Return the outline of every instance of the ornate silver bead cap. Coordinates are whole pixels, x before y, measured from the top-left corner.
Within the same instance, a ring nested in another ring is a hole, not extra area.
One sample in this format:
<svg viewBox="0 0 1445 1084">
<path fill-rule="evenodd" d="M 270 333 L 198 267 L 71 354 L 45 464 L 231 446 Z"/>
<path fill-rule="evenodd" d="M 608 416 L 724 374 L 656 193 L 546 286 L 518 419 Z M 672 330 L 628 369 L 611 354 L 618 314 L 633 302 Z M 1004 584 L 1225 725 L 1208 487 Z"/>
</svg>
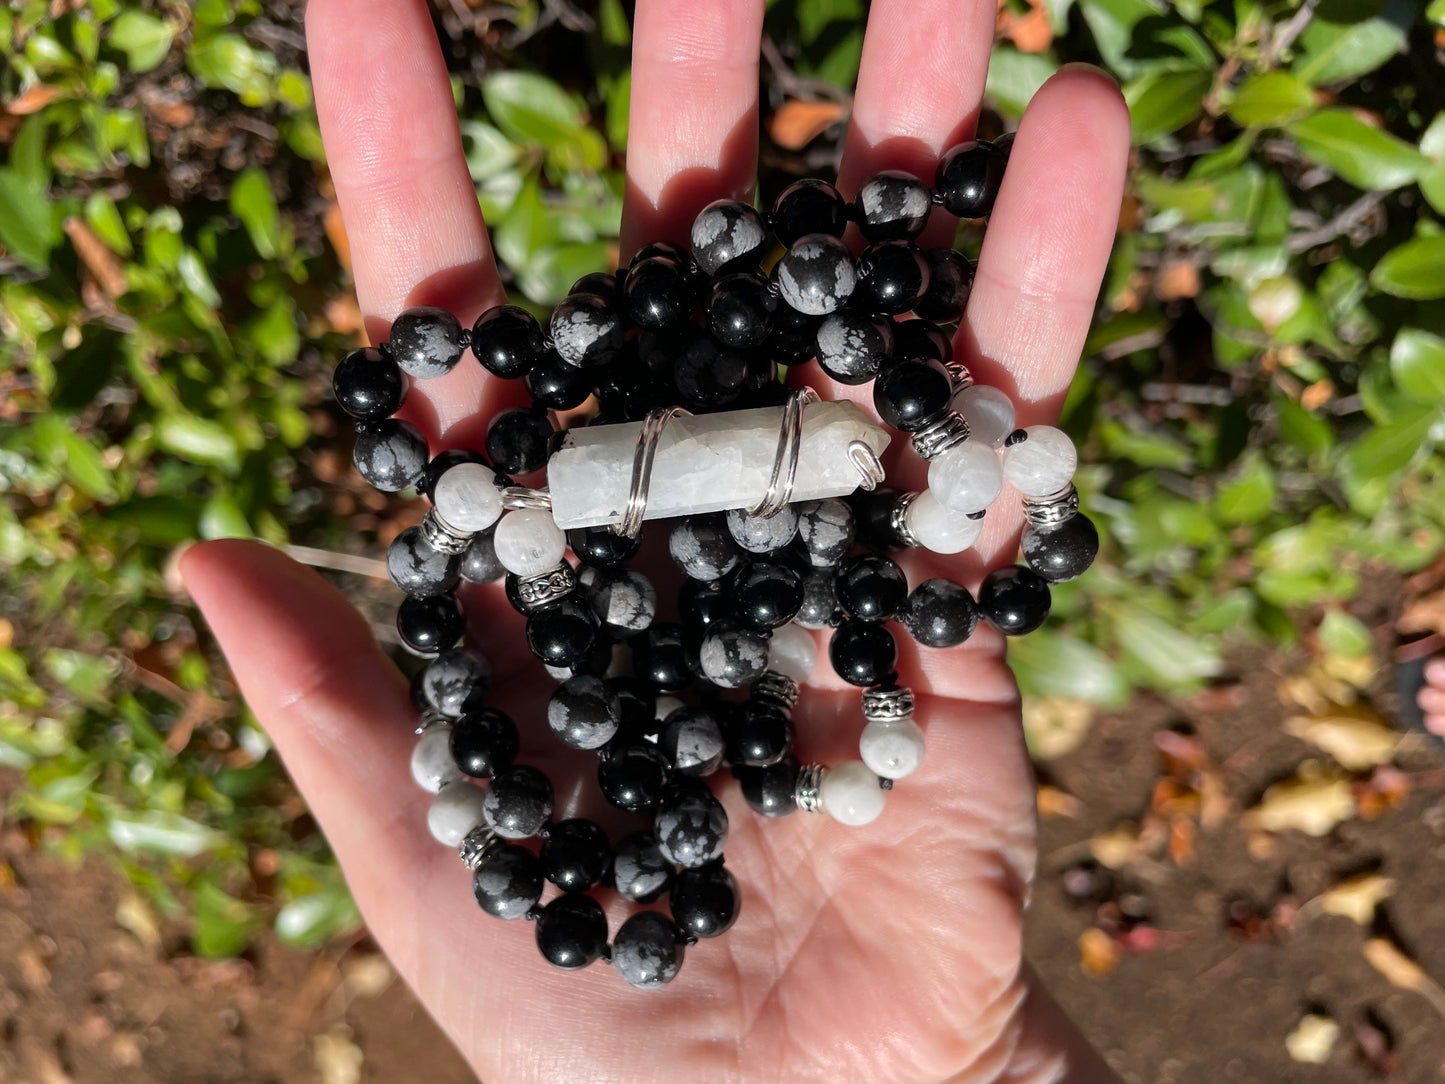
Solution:
<svg viewBox="0 0 1445 1084">
<path fill-rule="evenodd" d="M 419 531 L 423 540 L 437 551 L 452 554 L 459 554 L 466 550 L 473 537 L 473 533 L 460 531 L 447 523 L 433 506 L 426 514 L 419 525 Z"/>
<path fill-rule="evenodd" d="M 975 381 L 966 365 L 955 361 L 947 361 L 944 365 L 949 374 L 952 384 L 953 393 L 955 394 L 973 385 Z"/>
<path fill-rule="evenodd" d="M 1079 504 L 1079 497 L 1075 486 L 1071 482 L 1062 489 L 1046 497 L 1036 499 L 1026 498 L 1023 503 L 1024 512 L 1029 522 L 1036 527 L 1051 527 L 1068 521 L 1078 514 Z"/>
<path fill-rule="evenodd" d="M 565 561 L 555 568 L 535 575 L 519 578 L 517 582 L 517 593 L 522 602 L 529 606 L 541 606 L 560 599 L 571 593 L 577 582 L 576 574 L 571 565 Z"/>
<path fill-rule="evenodd" d="M 911 718 L 914 711 L 914 696 L 911 688 L 901 687 L 886 688 L 877 687 L 864 690 L 862 694 L 862 708 L 865 719 L 869 722 L 877 722 Z"/>
<path fill-rule="evenodd" d="M 459 856 L 468 869 L 475 871 L 485 857 L 493 850 L 501 845 L 501 840 L 487 825 L 479 825 L 465 837 L 459 847 Z"/>
<path fill-rule="evenodd" d="M 751 698 L 769 701 L 786 711 L 791 711 L 796 704 L 800 693 L 799 687 L 793 679 L 779 672 L 767 669 L 751 686 Z"/>
<path fill-rule="evenodd" d="M 909 509 L 921 494 L 916 492 L 908 492 L 899 495 L 890 511 L 889 524 L 892 530 L 905 545 L 911 548 L 917 548 L 922 546 L 921 542 L 909 527 L 908 520 Z"/>
<path fill-rule="evenodd" d="M 818 763 L 809 763 L 801 767 L 795 786 L 794 795 L 795 803 L 801 811 L 809 813 L 820 812 L 822 807 L 821 794 L 821 782 L 825 767 Z"/>
<path fill-rule="evenodd" d="M 915 453 L 926 461 L 930 461 L 949 449 L 955 447 L 968 438 L 970 430 L 966 421 L 956 410 L 949 409 L 936 421 L 913 434 L 912 443 Z"/>
</svg>

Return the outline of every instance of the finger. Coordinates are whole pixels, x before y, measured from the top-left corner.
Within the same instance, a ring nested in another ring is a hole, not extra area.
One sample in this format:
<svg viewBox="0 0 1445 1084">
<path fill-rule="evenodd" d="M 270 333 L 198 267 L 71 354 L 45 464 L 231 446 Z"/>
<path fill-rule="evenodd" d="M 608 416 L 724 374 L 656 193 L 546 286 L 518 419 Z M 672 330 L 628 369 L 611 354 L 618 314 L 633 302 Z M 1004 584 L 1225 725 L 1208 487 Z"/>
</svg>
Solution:
<svg viewBox="0 0 1445 1084">
<path fill-rule="evenodd" d="M 385 338 L 385 329 L 399 312 L 412 305 L 433 304 L 451 311 L 468 324 L 482 311 L 504 299 L 473 184 L 466 167 L 448 76 L 425 0 L 311 0 L 306 17 L 308 48 L 319 120 L 340 208 L 347 228 L 358 297 L 373 342 Z M 460 421 L 477 413 L 487 382 L 483 369 L 464 360 L 451 374 L 416 386 L 402 414 L 437 436 L 444 436 Z"/>
<path fill-rule="evenodd" d="M 695 213 L 708 203 L 721 198 L 750 199 L 756 174 L 758 68 L 764 0 L 637 0 L 636 9 L 627 157 L 627 182 L 621 243 L 622 261 L 643 244 L 659 239 L 685 243 Z"/>
</svg>

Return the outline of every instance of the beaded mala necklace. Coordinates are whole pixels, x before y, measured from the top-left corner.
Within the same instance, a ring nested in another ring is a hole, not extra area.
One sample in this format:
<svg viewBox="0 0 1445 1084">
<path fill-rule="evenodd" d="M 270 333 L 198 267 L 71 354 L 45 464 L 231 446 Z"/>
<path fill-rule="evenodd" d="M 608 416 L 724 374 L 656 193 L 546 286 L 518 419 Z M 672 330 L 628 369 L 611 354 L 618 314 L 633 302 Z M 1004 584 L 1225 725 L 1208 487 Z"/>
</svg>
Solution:
<svg viewBox="0 0 1445 1084">
<path fill-rule="evenodd" d="M 726 763 L 751 809 L 767 817 L 822 811 L 843 824 L 864 825 L 881 813 L 887 790 L 918 768 L 925 749 L 909 689 L 898 686 L 892 619 L 928 648 L 966 641 L 981 617 L 1009 636 L 1035 630 L 1049 614 L 1050 584 L 1078 577 L 1094 559 L 1099 541 L 1071 483 L 1077 456 L 1067 436 L 1049 425 L 1015 429 L 1013 404 L 999 390 L 975 384 L 939 327 L 962 319 L 974 266 L 953 249 L 921 250 L 915 243 L 935 205 L 962 219 L 986 217 L 1000 187 L 1011 139 L 963 142 L 942 157 L 932 192 L 912 174 L 887 170 L 866 180 L 852 205 L 823 180 L 800 180 L 781 192 L 767 217 L 737 200 L 712 203 L 693 222 L 690 251 L 663 241 L 641 248 L 623 275 L 588 274 L 554 310 L 546 333 L 528 312 L 506 304 L 483 313 L 470 330 L 440 308 L 410 308 L 393 322 L 388 343 L 350 353 L 335 369 L 335 397 L 356 422 L 355 464 L 368 482 L 388 493 L 415 487 L 433 504 L 421 523 L 394 539 L 386 564 L 404 594 L 396 624 L 404 645 L 429 661 L 412 682 L 421 719 L 411 767 L 417 783 L 434 795 L 427 826 L 472 869 L 475 898 L 489 915 L 533 920 L 540 953 L 558 968 L 579 968 L 603 957 L 634 987 L 659 987 L 677 975 L 686 946 L 725 932 L 739 912 L 738 884 L 722 863 L 728 817 L 704 780 Z M 546 709 L 549 728 L 565 745 L 598 753 L 598 786 L 612 806 L 650 816 L 651 825 L 613 843 L 594 821 L 553 819 L 553 785 L 540 769 L 517 762 L 518 730 L 508 715 L 486 705 L 492 679 L 486 659 L 457 644 L 466 629 L 455 587 L 503 578 L 508 601 L 526 617 L 526 642 L 558 684 Z M 500 411 L 486 430 L 485 453 L 449 449 L 430 459 L 418 428 L 394 417 L 412 379 L 446 374 L 469 349 L 491 375 L 524 381 L 533 405 Z M 860 760 L 802 765 L 792 754 L 791 710 L 816 661 L 812 629 L 832 628 L 828 658 L 841 679 L 863 690 Z M 1024 565 L 986 575 L 977 596 L 943 578 L 910 585 L 887 552 L 915 545 L 946 555 L 970 548 L 1006 478 L 1025 497 Z M 876 414 L 928 463 L 926 490 L 906 493 L 880 487 L 888 433 L 850 402 L 830 402 L 778 382 L 778 367 L 814 360 L 837 382 L 871 387 Z M 644 520 L 674 517 L 668 551 L 687 578 L 677 596 L 678 623 L 658 622 L 655 586 L 631 567 Z M 671 917 L 653 909 L 631 915 L 612 936 L 591 888 L 602 883 L 642 904 L 669 893 Z M 558 434 L 551 419 L 592 399 L 596 413 Z M 841 237 L 852 222 L 869 244 L 856 260 Z M 547 467 L 547 488 L 523 488 L 511 479 Z M 770 231 L 786 250 L 763 276 Z M 562 893 L 539 906 L 545 881 Z"/>
</svg>

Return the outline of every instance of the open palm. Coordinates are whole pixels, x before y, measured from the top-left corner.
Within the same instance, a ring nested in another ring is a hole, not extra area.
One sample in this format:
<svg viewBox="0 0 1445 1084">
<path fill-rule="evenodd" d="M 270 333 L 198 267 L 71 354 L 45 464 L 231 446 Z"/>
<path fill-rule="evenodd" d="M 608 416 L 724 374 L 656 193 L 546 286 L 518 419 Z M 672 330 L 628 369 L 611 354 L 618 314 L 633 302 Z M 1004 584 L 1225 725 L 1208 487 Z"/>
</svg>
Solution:
<svg viewBox="0 0 1445 1084">
<path fill-rule="evenodd" d="M 256 543 L 218 542 L 192 548 L 181 566 L 245 693 L 329 837 L 372 932 L 478 1073 L 488 1081 L 879 1081 L 1108 1079 L 1108 1072 L 1034 987 L 1020 957 L 1021 911 L 1035 859 L 1032 779 L 1019 728 L 1019 698 L 998 635 L 984 628 L 957 650 L 922 651 L 901 638 L 900 681 L 914 688 L 929 747 L 923 768 L 893 791 L 881 818 L 860 830 L 804 814 L 769 822 L 751 813 L 730 781 L 718 788 L 732 823 L 726 858 L 744 893 L 741 916 L 729 934 L 691 949 L 679 978 L 658 992 L 637 992 L 600 964 L 576 973 L 553 971 L 538 956 L 528 924 L 497 922 L 476 908 L 465 868 L 426 834 L 426 801 L 408 772 L 413 713 L 402 678 L 372 642 L 364 621 L 318 576 Z M 468 322 L 504 297 L 463 155 L 446 72 L 424 0 L 312 0 L 306 21 L 318 111 L 352 249 L 358 295 L 375 340 L 407 305 L 440 304 Z M 1117 90 L 1096 72 L 1065 69 L 1039 90 L 1020 126 L 955 351 L 982 383 L 997 385 L 1018 403 L 1019 425 L 1053 420 L 1088 328 L 1120 201 L 1129 122 Z M 750 198 L 756 170 L 758 58 L 764 0 L 637 0 L 623 256 L 648 239 L 684 240 L 696 210 L 716 198 Z M 928 179 L 942 150 L 973 133 L 997 8 L 993 0 L 874 0 L 840 182 L 846 195 L 877 169 L 902 168 Z M 497 705 L 520 721 L 524 759 L 543 767 L 557 784 L 559 813 L 595 799 L 595 761 L 560 748 L 541 723 L 547 691 L 523 645 L 520 621 L 494 586 L 469 589 L 470 639 L 494 663 Z M 403 413 L 426 430 L 434 448 L 478 446 L 488 418 L 517 392 L 471 364 L 415 390 Z M 859 699 L 822 662 L 794 714 L 799 757 L 830 763 L 856 755 Z M 911 582 L 942 574 L 974 585 L 984 569 L 1012 558 L 1022 514 L 1006 491 L 968 562 L 912 553 L 903 560 Z M 917 489 L 917 463 L 889 463 L 892 484 Z M 798 373 L 825 394 L 846 394 L 810 365 Z M 607 906 L 612 930 L 629 910 L 615 898 Z M 946 242 L 953 225 L 935 221 L 930 240 Z"/>
</svg>

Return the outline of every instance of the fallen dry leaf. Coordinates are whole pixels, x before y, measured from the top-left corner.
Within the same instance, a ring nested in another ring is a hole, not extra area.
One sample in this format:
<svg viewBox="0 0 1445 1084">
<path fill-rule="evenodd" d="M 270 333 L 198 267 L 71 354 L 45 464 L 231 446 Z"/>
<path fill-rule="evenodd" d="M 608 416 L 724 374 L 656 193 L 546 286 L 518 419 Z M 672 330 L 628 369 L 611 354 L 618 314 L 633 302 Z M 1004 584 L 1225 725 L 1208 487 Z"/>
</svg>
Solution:
<svg viewBox="0 0 1445 1084">
<path fill-rule="evenodd" d="M 1424 970 L 1418 963 L 1409 957 L 1395 944 L 1384 938 L 1372 938 L 1365 943 L 1363 951 L 1368 962 L 1394 986 L 1421 994 L 1441 1016 L 1445 1019 L 1445 992 Z"/>
<path fill-rule="evenodd" d="M 1300 404 L 1311 411 L 1320 409 L 1336 396 L 1336 388 L 1329 379 L 1322 379 L 1307 386 L 1300 395 Z"/>
<path fill-rule="evenodd" d="M 40 83 L 36 83 L 27 88 L 22 93 L 5 105 L 5 111 L 13 116 L 30 115 L 42 109 L 64 93 L 62 87 Z"/>
<path fill-rule="evenodd" d="M 1387 763 L 1392 759 L 1398 746 L 1400 735 L 1390 727 L 1381 715 L 1365 704 L 1350 705 L 1331 705 L 1325 712 L 1306 716 L 1292 716 L 1282 725 L 1285 732 L 1326 752 L 1345 768 L 1360 771 Z"/>
<path fill-rule="evenodd" d="M 800 150 L 814 139 L 847 116 L 848 108 L 840 102 L 788 100 L 771 117 L 769 123 L 769 133 L 774 142 L 785 149 L 793 151 Z"/>
<path fill-rule="evenodd" d="M 1319 905 L 1325 913 L 1348 918 L 1362 926 L 1367 926 L 1372 922 L 1379 903 L 1391 896 L 1395 887 L 1395 880 L 1376 874 L 1363 874 L 1346 880 L 1328 890 L 1319 897 Z"/>
<path fill-rule="evenodd" d="M 91 229 L 82 219 L 71 215 L 65 219 L 63 227 L 82 263 L 109 299 L 113 300 L 126 292 L 128 287 L 123 265 L 119 258 Z"/>
<path fill-rule="evenodd" d="M 1040 53 L 1047 51 L 1053 40 L 1053 33 L 1047 13 L 1044 9 L 1041 0 L 1030 0 L 1031 7 L 1028 12 L 1020 15 L 1008 10 L 1001 0 L 996 23 L 996 37 L 1010 39 L 1021 52 Z"/>
<path fill-rule="evenodd" d="M 348 1029 L 342 1026 L 313 1038 L 313 1054 L 315 1063 L 323 1084 L 356 1084 L 360 1081 L 363 1053 L 351 1038 Z"/>
<path fill-rule="evenodd" d="M 1038 786 L 1036 795 L 1037 807 L 1040 817 L 1054 817 L 1077 818 L 1083 810 L 1082 804 L 1079 799 L 1054 786 L 1044 784 Z"/>
<path fill-rule="evenodd" d="M 1096 714 L 1095 706 L 1084 700 L 1060 697 L 1030 697 L 1025 699 L 1023 707 L 1023 727 L 1030 749 L 1038 759 L 1049 760 L 1064 756 L 1078 747 L 1087 734 Z"/>
<path fill-rule="evenodd" d="M 1188 820 L 1175 820 L 1170 826 L 1168 850 L 1169 857 L 1177 866 L 1184 867 L 1192 863 L 1195 852 L 1195 831 L 1193 823 Z"/>
<path fill-rule="evenodd" d="M 1328 1060 L 1340 1033 L 1339 1025 L 1330 1017 L 1311 1013 L 1303 1017 L 1285 1040 L 1285 1046 L 1291 1058 L 1295 1061 L 1308 1064 L 1323 1064 Z"/>
<path fill-rule="evenodd" d="M 1081 969 L 1090 977 L 1099 978 L 1106 976 L 1117 968 L 1121 955 L 1119 947 L 1115 940 L 1102 930 L 1096 927 L 1091 927 L 1083 932 L 1078 939 Z"/>
<path fill-rule="evenodd" d="M 369 953 L 349 958 L 343 966 L 343 982 L 350 996 L 365 998 L 379 997 L 391 984 L 395 978 L 395 972 L 388 960 L 379 953 Z"/>
<path fill-rule="evenodd" d="M 117 925 L 131 934 L 150 952 L 158 952 L 163 942 L 158 922 L 151 907 L 136 892 L 123 895 L 117 904 L 115 918 Z"/>
<path fill-rule="evenodd" d="M 1142 854 L 1141 835 L 1138 825 L 1131 822 L 1125 822 L 1104 833 L 1095 836 L 1089 843 L 1091 855 L 1100 865 L 1110 869 L 1121 869 Z"/>
<path fill-rule="evenodd" d="M 1339 824 L 1355 816 L 1356 808 L 1349 777 L 1336 769 L 1322 767 L 1317 762 L 1306 761 L 1295 776 L 1268 788 L 1259 804 L 1245 813 L 1241 820 L 1246 830 L 1261 830 L 1274 832 L 1295 829 L 1314 836 L 1325 836 Z"/>
<path fill-rule="evenodd" d="M 1396 626 L 1401 633 L 1410 634 L 1428 632 L 1445 634 L 1445 588 L 1411 600 L 1404 607 Z"/>
<path fill-rule="evenodd" d="M 1166 301 L 1190 298 L 1197 296 L 1200 290 L 1201 282 L 1198 269 L 1192 261 L 1184 259 L 1171 261 L 1163 266 L 1156 277 L 1155 290 L 1159 298 Z"/>
</svg>

